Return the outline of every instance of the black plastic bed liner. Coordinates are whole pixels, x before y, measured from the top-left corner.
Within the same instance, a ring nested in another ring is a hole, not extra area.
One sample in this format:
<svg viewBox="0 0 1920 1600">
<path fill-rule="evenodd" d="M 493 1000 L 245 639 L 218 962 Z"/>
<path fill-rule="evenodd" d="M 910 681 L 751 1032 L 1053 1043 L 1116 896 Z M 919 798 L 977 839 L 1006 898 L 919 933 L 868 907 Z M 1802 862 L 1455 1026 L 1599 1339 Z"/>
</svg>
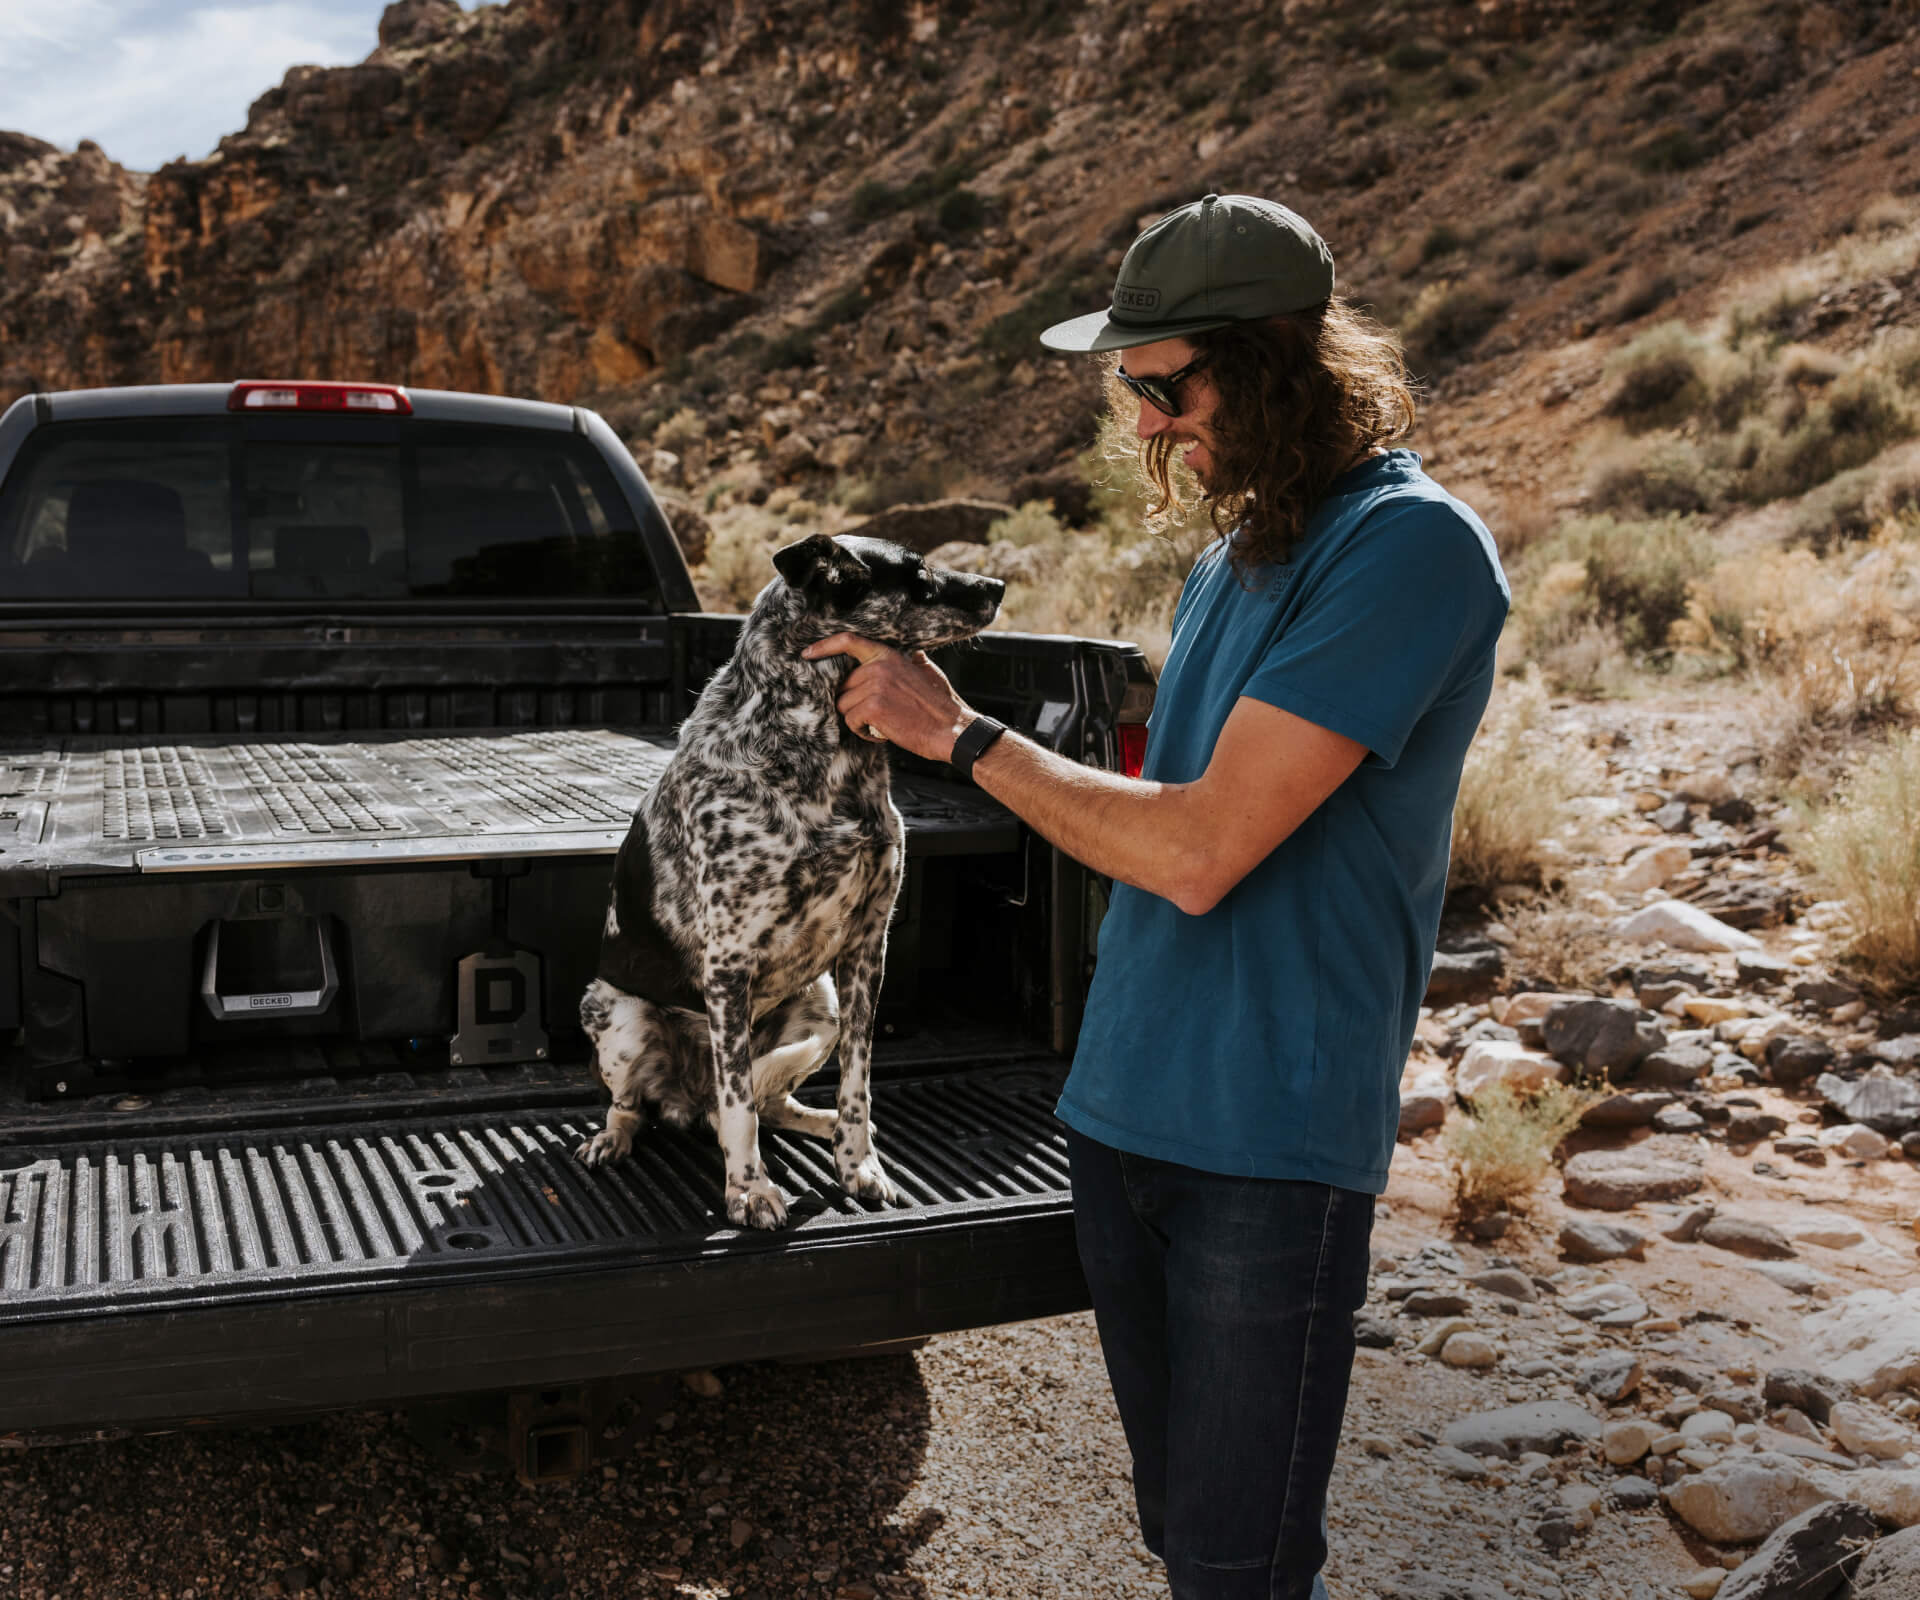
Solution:
<svg viewBox="0 0 1920 1600">
<path fill-rule="evenodd" d="M 0 1430 L 73 1427 L 393 1401 L 527 1382 L 549 1384 L 844 1347 L 1083 1309 L 1087 1299 L 1073 1250 L 1065 1139 L 1052 1113 L 1063 1068 L 1050 1056 L 883 1084 L 875 1090 L 876 1140 L 906 1204 L 884 1209 L 848 1199 L 820 1142 L 762 1128 L 762 1152 L 790 1202 L 791 1226 L 773 1235 L 732 1229 L 721 1210 L 721 1159 L 711 1134 L 648 1128 L 629 1158 L 590 1172 L 571 1153 L 599 1124 L 596 1106 L 577 1104 L 242 1131 L 177 1129 L 163 1137 L 67 1140 L 0 1150 Z M 802 1097 L 830 1101 L 825 1082 Z"/>
<path fill-rule="evenodd" d="M 209 736 L 164 743 L 83 737 L 0 744 L 0 891 L 35 892 L 63 874 L 159 874 L 381 866 L 504 856 L 613 854 L 639 800 L 663 770 L 674 748 L 671 739 L 592 728 L 543 731 L 310 735 L 292 739 Z M 913 855 L 979 853 L 1014 849 L 1019 833 L 1012 815 L 979 791 L 914 775 L 896 774 L 893 786 Z"/>
</svg>

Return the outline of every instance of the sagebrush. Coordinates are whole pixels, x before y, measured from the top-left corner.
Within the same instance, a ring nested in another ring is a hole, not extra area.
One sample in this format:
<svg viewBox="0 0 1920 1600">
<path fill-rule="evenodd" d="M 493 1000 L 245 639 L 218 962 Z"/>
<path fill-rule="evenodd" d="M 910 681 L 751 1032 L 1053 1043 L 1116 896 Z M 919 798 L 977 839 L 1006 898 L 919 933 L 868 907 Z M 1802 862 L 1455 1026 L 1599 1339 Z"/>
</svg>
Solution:
<svg viewBox="0 0 1920 1600">
<path fill-rule="evenodd" d="M 1467 1106 L 1466 1115 L 1450 1120 L 1442 1137 L 1452 1165 L 1454 1210 L 1463 1223 L 1500 1211 L 1521 1210 L 1553 1169 L 1554 1153 L 1596 1098 L 1592 1092 L 1561 1083 L 1549 1083 L 1534 1093 L 1523 1093 L 1498 1079 L 1481 1090 Z"/>
<path fill-rule="evenodd" d="M 1903 995 L 1920 989 L 1920 729 L 1899 732 L 1859 764 L 1842 785 L 1836 799 L 1810 830 L 1807 853 L 1819 875 L 1844 897 L 1856 931 L 1848 953 L 1850 963 L 1877 991 Z"/>
</svg>

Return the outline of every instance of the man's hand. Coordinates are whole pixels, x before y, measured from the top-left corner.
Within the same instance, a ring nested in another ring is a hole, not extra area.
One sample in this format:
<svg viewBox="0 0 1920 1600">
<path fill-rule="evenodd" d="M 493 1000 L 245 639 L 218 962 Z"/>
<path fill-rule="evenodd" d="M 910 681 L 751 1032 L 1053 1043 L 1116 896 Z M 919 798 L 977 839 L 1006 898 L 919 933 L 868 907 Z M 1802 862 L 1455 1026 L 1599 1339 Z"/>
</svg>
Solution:
<svg viewBox="0 0 1920 1600">
<path fill-rule="evenodd" d="M 956 738 L 976 714 L 955 694 L 948 679 L 921 650 L 905 654 L 858 635 L 840 632 L 805 647 L 803 658 L 816 660 L 835 655 L 849 655 L 858 663 L 843 685 L 836 705 L 856 735 L 874 742 L 889 742 L 932 761 L 949 761 Z"/>
</svg>

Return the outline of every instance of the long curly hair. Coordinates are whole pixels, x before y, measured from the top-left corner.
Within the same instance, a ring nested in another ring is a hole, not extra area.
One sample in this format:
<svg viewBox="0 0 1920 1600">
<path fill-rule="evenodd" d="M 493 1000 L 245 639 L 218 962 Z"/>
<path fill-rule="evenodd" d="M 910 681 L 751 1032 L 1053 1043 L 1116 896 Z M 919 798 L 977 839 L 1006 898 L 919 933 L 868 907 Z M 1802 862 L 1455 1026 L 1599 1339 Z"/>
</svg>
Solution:
<svg viewBox="0 0 1920 1600">
<path fill-rule="evenodd" d="M 1304 533 L 1308 518 L 1335 479 L 1359 458 L 1411 432 L 1416 419 L 1415 397 L 1397 336 L 1338 296 L 1308 311 L 1224 326 L 1190 337 L 1218 399 L 1211 418 L 1213 471 L 1198 496 L 1189 496 L 1174 479 L 1177 440 L 1167 433 L 1134 443 L 1153 521 L 1182 521 L 1196 499 L 1221 539 L 1240 530 L 1230 543 L 1231 559 L 1243 578 L 1263 564 L 1285 560 Z M 1132 417 L 1133 395 L 1112 375 L 1123 359 L 1117 353 L 1106 360 L 1110 438 L 1119 431 L 1119 419 Z"/>
</svg>

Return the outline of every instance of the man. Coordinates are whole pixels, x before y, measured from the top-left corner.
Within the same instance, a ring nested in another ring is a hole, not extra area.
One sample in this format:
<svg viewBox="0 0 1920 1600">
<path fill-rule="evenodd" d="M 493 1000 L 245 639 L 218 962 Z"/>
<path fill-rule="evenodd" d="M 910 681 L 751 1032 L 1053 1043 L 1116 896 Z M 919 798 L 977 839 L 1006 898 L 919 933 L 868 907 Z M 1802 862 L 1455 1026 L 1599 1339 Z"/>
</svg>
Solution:
<svg viewBox="0 0 1920 1600">
<path fill-rule="evenodd" d="M 1352 1314 L 1364 1300 L 1370 1225 L 1397 1133 L 1398 1084 L 1425 985 L 1444 892 L 1453 802 L 1465 753 L 1489 694 L 1508 592 L 1485 526 L 1423 474 L 1413 452 L 1386 448 L 1412 427 L 1414 406 L 1394 339 L 1335 296 L 1332 258 L 1317 233 L 1287 208 L 1252 197 L 1207 195 L 1142 232 L 1122 261 L 1111 308 L 1046 330 L 1050 348 L 1120 353 L 1109 389 L 1116 406 L 1135 404 L 1143 470 L 1165 507 L 1178 501 L 1169 461 L 1179 454 L 1220 537 L 1201 557 L 1182 592 L 1139 780 L 1078 766 L 970 711 L 935 667 L 843 634 L 806 651 L 857 658 L 838 703 L 853 729 L 960 768 L 1058 847 L 1116 881 L 1074 1064 L 1057 1110 L 1069 1131 L 1079 1246 L 1133 1465 L 1140 1522 L 1178 1597 L 1323 1597 L 1324 1507 L 1353 1359 Z"/>
</svg>

